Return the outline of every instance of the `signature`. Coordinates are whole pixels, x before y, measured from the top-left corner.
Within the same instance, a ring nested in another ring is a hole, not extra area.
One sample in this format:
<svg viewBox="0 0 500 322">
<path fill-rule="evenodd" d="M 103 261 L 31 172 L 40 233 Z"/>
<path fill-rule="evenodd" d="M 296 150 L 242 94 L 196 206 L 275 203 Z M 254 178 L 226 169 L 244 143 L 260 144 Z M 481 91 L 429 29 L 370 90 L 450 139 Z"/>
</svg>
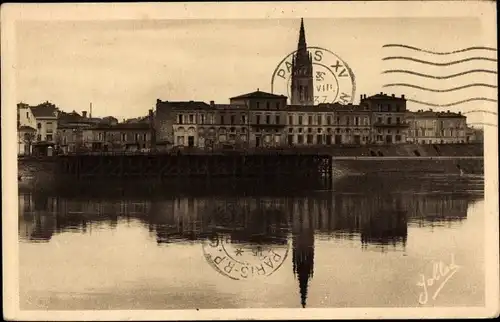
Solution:
<svg viewBox="0 0 500 322">
<path fill-rule="evenodd" d="M 436 299 L 442 289 L 448 281 L 460 268 L 460 266 L 456 265 L 454 256 L 452 253 L 450 263 L 446 265 L 443 261 L 433 263 L 433 269 L 431 278 L 426 278 L 425 274 L 420 274 L 420 281 L 416 285 L 422 287 L 421 292 L 419 295 L 419 304 L 427 304 L 429 297 L 429 292 L 432 288 L 437 286 L 432 296 L 432 300 Z"/>
</svg>

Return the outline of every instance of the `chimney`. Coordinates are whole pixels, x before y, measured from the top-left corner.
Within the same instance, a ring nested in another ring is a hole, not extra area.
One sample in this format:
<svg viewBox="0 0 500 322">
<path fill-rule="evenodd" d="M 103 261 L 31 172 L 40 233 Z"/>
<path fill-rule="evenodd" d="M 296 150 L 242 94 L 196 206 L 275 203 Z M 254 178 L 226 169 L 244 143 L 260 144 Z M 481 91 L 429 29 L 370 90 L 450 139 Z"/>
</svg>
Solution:
<svg viewBox="0 0 500 322">
<path fill-rule="evenodd" d="M 215 105 L 215 103 L 212 99 L 210 102 L 210 106 L 214 107 L 213 106 Z"/>
<path fill-rule="evenodd" d="M 383 95 L 383 92 L 380 92 L 380 95 Z"/>
<path fill-rule="evenodd" d="M 395 94 L 392 94 L 392 97 L 395 97 Z"/>
<path fill-rule="evenodd" d="M 87 118 L 87 111 L 82 111 L 82 116 L 83 118 Z"/>
<path fill-rule="evenodd" d="M 447 113 L 450 113 L 450 110 L 447 110 Z"/>
<path fill-rule="evenodd" d="M 405 99 L 405 95 L 404 94 L 400 97 L 403 99 Z"/>
<path fill-rule="evenodd" d="M 363 94 L 361 94 L 360 97 L 360 102 L 363 98 Z"/>
</svg>

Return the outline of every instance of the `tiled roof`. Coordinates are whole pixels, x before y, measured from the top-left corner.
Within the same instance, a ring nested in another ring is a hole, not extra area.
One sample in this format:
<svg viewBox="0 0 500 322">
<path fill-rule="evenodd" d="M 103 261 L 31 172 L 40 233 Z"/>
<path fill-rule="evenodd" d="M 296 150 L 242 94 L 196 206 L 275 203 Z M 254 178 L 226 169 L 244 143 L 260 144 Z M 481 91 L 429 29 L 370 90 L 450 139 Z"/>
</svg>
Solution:
<svg viewBox="0 0 500 322">
<path fill-rule="evenodd" d="M 74 111 L 70 113 L 68 113 L 61 111 L 58 116 L 59 121 L 66 122 L 78 122 L 82 120 L 83 120 L 82 116 L 78 114 L 78 113 Z"/>
<path fill-rule="evenodd" d="M 210 105 L 204 102 L 200 101 L 164 101 L 158 100 L 157 103 L 157 109 L 160 108 L 181 109 L 190 109 L 194 110 L 209 109 Z"/>
<path fill-rule="evenodd" d="M 33 114 L 35 118 L 56 117 L 57 117 L 57 115 L 58 109 L 53 104 L 46 102 L 36 106 L 32 106 L 31 109 Z"/>
<path fill-rule="evenodd" d="M 22 126 L 20 126 L 18 130 L 21 131 L 32 131 L 36 132 L 36 129 L 32 127 L 24 125 Z"/>
<path fill-rule="evenodd" d="M 257 90 L 257 91 L 241 95 L 230 98 L 230 100 L 236 99 L 255 98 L 269 98 L 274 99 L 278 98 L 282 99 L 287 97 L 283 95 L 278 95 Z"/>
<path fill-rule="evenodd" d="M 389 95 L 385 93 L 378 93 L 380 94 L 376 94 L 362 99 L 381 99 L 385 100 L 389 99 L 404 100 L 406 99 L 404 97 L 400 97 L 396 96 L 393 94 Z"/>
</svg>

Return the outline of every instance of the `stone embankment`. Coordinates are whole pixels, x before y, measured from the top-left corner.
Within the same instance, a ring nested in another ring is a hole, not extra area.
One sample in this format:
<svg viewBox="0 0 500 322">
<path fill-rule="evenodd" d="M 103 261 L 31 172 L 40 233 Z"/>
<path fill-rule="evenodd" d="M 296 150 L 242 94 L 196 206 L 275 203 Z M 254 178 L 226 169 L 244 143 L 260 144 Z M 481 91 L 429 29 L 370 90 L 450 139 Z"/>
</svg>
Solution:
<svg viewBox="0 0 500 322">
<path fill-rule="evenodd" d="M 445 144 L 425 145 L 405 144 L 403 145 L 367 146 L 347 147 L 333 147 L 328 151 L 334 158 L 334 175 L 338 176 L 383 173 L 411 173 L 434 174 L 469 174 L 484 175 L 483 144 Z"/>
<path fill-rule="evenodd" d="M 314 151 L 318 153 L 327 153 L 333 156 L 334 160 L 333 177 L 339 177 L 349 175 L 380 174 L 384 175 L 392 173 L 425 174 L 469 174 L 484 175 L 483 144 L 411 145 L 404 145 L 370 146 L 338 146 L 302 149 L 300 151 Z M 19 158 L 18 167 L 19 187 L 42 189 L 50 187 L 56 179 L 54 158 Z"/>
</svg>

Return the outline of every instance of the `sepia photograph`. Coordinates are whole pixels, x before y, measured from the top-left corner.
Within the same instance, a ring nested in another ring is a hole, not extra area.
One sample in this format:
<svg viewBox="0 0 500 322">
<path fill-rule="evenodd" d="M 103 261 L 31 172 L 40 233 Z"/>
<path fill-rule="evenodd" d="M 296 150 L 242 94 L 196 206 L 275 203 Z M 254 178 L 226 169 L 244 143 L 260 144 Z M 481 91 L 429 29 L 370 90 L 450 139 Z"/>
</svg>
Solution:
<svg viewBox="0 0 500 322">
<path fill-rule="evenodd" d="M 336 2 L 31 4 L 3 4 L 1 10 L 3 300 L 5 320 L 115 320 L 258 319 L 494 317 L 499 315 L 498 236 L 498 77 L 495 3 L 487 1 L 340 1 Z"/>
</svg>

